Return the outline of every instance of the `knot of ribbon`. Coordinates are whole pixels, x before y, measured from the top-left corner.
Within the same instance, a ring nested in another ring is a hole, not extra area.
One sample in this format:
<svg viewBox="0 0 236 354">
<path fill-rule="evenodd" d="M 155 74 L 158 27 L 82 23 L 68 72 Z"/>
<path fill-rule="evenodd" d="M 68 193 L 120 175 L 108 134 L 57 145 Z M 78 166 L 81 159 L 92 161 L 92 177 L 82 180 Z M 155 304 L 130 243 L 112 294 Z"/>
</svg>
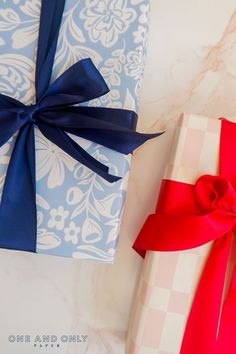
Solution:
<svg viewBox="0 0 236 354">
<path fill-rule="evenodd" d="M 196 181 L 195 185 L 163 179 L 155 214 L 149 215 L 137 238 L 134 243 L 133 247 L 143 258 L 147 250 L 170 252 L 191 249 L 212 242 L 212 247 L 199 282 L 187 323 L 181 347 L 180 354 L 236 354 L 236 340 L 235 332 L 236 324 L 236 273 L 235 260 L 233 259 L 233 270 L 229 289 L 226 281 L 230 263 L 232 261 L 230 256 L 234 249 L 233 236 L 236 231 L 236 162 L 230 155 L 236 148 L 236 124 L 223 118 L 221 125 L 219 172 L 219 176 L 203 175 Z"/>
<path fill-rule="evenodd" d="M 20 108 L 18 112 L 19 114 L 20 119 L 24 120 L 28 123 L 34 124 L 35 122 L 36 124 L 36 118 L 35 114 L 37 111 L 39 107 L 39 105 L 37 104 L 32 104 L 34 105 L 30 105 L 23 107 L 25 108 Z"/>
<path fill-rule="evenodd" d="M 141 134 L 136 132 L 137 114 L 131 110 L 108 108 L 77 106 L 77 105 L 97 98 L 109 92 L 109 88 L 97 69 L 89 58 L 81 60 L 73 65 L 57 78 L 54 82 L 50 83 L 60 26 L 64 9 L 65 0 L 42 0 L 36 66 L 35 86 L 36 90 L 36 103 L 28 106 L 9 96 L 0 94 L 0 146 L 6 143 L 17 132 L 16 140 L 5 179 L 0 208 L 0 247 L 35 252 L 37 229 L 35 186 L 35 150 L 34 127 L 38 128 L 45 137 L 54 143 L 73 158 L 111 183 L 120 179 L 122 177 L 110 175 L 108 167 L 98 161 L 90 155 L 67 134 L 69 133 L 87 139 L 119 152 L 126 154 L 130 153 L 147 140 L 155 137 L 161 134 Z"/>
<path fill-rule="evenodd" d="M 236 231 L 236 192 L 233 187 L 230 181 L 226 178 L 221 176 L 204 175 L 199 178 L 194 186 L 194 195 L 196 202 L 199 207 L 203 212 L 203 216 L 211 218 L 213 214 L 213 221 L 216 222 L 214 215 L 218 213 L 220 222 L 225 218 L 226 224 L 232 223 L 232 231 Z M 221 237 L 221 231 L 219 235 Z"/>
</svg>

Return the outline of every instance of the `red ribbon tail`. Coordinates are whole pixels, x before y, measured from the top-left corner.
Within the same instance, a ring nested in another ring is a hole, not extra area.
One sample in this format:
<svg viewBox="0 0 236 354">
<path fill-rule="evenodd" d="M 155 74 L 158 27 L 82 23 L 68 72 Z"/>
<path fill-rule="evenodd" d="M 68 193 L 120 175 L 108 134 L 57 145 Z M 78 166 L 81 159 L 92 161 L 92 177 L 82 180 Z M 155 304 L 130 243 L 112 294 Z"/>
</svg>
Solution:
<svg viewBox="0 0 236 354">
<path fill-rule="evenodd" d="M 181 348 L 180 354 L 214 354 L 216 350 L 217 336 L 222 300 L 223 292 L 225 281 L 226 271 L 230 253 L 232 241 L 232 235 L 229 234 L 215 241 L 206 264 L 205 269 L 200 280 L 196 294 L 188 320 Z M 218 353 L 223 354 L 223 351 Z"/>
<path fill-rule="evenodd" d="M 222 312 L 221 321 L 219 329 L 219 334 L 218 338 L 216 354 L 236 354 L 236 267 L 234 267 L 234 271 L 232 280 L 229 291 L 224 304 Z"/>
</svg>

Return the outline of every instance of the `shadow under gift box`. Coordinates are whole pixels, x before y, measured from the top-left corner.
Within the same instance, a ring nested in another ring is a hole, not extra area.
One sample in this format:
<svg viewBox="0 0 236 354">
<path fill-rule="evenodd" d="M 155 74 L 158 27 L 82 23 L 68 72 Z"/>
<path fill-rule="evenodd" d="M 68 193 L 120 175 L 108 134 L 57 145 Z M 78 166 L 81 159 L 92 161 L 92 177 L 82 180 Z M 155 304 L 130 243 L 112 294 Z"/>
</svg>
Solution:
<svg viewBox="0 0 236 354">
<path fill-rule="evenodd" d="M 90 154 L 110 168 L 110 173 L 123 177 L 120 181 L 111 184 L 100 177 L 76 161 L 48 140 L 35 127 L 36 153 L 36 180 L 38 229 L 37 242 L 37 253 L 84 259 L 90 259 L 106 262 L 112 262 L 115 254 L 126 192 L 131 159 L 131 155 L 124 155 L 87 140 L 69 135 Z M 109 10 L 99 7 L 99 2 L 68 0 L 65 6 L 52 77 L 53 81 L 70 66 L 80 59 L 90 57 L 103 76 L 110 89 L 109 94 L 86 104 L 93 106 L 125 108 L 137 111 L 146 50 L 149 12 L 149 0 L 144 0 L 141 5 L 137 2 L 123 2 L 110 4 Z M 37 44 L 41 1 L 35 0 L 29 2 L 1 4 L 0 23 L 2 42 L 0 48 L 0 81 L 1 93 L 11 96 L 27 104 L 32 104 L 34 96 L 34 87 L 35 53 Z M 15 138 L 13 138 L 0 149 L 0 188 L 2 189 Z"/>
<path fill-rule="evenodd" d="M 207 259 L 212 242 L 206 245 L 185 251 L 167 252 L 159 252 L 147 251 L 143 265 L 129 326 L 126 354 L 178 354 L 180 350 L 186 324 L 191 306 L 204 265 Z M 213 119 L 198 115 L 182 114 L 178 122 L 170 156 L 166 168 L 164 179 L 191 184 L 195 184 L 198 178 L 203 175 L 218 175 L 221 120 Z"/>
</svg>

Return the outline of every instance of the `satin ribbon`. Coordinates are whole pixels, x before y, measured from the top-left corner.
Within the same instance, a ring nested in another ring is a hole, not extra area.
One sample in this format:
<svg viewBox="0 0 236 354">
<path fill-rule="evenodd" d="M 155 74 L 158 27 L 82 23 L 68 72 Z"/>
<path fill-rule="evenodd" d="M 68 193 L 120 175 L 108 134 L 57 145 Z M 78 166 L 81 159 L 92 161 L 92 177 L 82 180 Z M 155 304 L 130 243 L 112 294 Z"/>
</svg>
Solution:
<svg viewBox="0 0 236 354">
<path fill-rule="evenodd" d="M 147 250 L 156 251 L 172 251 L 185 250 L 200 246 L 213 241 L 212 247 L 197 289 L 187 323 L 180 352 L 182 354 L 236 354 L 236 267 L 234 270 L 230 286 L 224 302 L 223 293 L 225 289 L 227 268 L 229 263 L 233 240 L 233 234 L 236 230 L 236 160 L 233 155 L 236 150 L 236 124 L 226 120 L 221 120 L 221 127 L 219 176 L 204 175 L 199 178 L 194 186 L 189 184 L 167 180 L 163 181 L 155 214 L 150 215 L 147 219 L 136 240 L 133 247 L 143 258 Z"/>
<path fill-rule="evenodd" d="M 16 140 L 8 168 L 3 190 L 0 211 L 0 247 L 35 252 L 36 246 L 37 225 L 36 219 L 35 180 L 35 149 L 34 126 L 37 126 L 43 135 L 58 146 L 72 157 L 108 181 L 114 182 L 121 178 L 109 174 L 109 169 L 91 156 L 66 133 L 71 133 L 90 140 L 127 155 L 147 140 L 155 137 L 161 134 L 140 134 L 135 131 L 137 120 L 136 112 L 120 109 L 73 106 L 96 98 L 106 94 L 109 90 L 104 80 L 89 58 L 78 62 L 65 71 L 57 80 L 50 84 L 52 70 L 60 26 L 64 8 L 65 0 L 42 0 L 36 67 L 35 85 L 36 91 L 36 103 L 28 106 L 13 98 L 0 94 L 0 146 L 6 143 L 8 139 L 18 132 Z"/>
</svg>

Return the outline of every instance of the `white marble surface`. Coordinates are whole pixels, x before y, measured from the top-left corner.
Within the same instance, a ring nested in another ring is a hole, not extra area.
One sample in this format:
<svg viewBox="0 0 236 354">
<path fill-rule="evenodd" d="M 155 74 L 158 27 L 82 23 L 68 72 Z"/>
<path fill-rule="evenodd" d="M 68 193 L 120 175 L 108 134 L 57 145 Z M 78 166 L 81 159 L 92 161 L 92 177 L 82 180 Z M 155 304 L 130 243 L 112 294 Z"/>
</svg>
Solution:
<svg viewBox="0 0 236 354">
<path fill-rule="evenodd" d="M 0 349 L 5 354 L 57 353 L 70 354 L 123 354 L 126 333 L 132 300 L 142 260 L 131 250 L 131 245 L 147 214 L 154 209 L 161 176 L 171 136 L 167 135 L 148 143 L 136 152 L 133 161 L 128 194 L 117 257 L 114 266 L 41 255 L 36 255 L 4 250 L 0 250 L 0 282 L 1 286 L 0 297 Z M 233 118 L 236 114 L 235 90 L 236 86 L 236 8 L 234 0 L 178 0 L 152 0 L 151 9 L 151 20 L 148 55 L 142 98 L 139 126 L 139 130 L 148 132 L 158 129 L 171 127 L 171 123 L 184 111 L 216 117 L 223 116 Z M 33 335 L 51 334 L 55 335 L 80 334 L 89 335 L 86 343 L 66 343 L 54 348 L 34 348 L 32 343 L 10 343 L 7 336 L 16 334 Z"/>
</svg>

